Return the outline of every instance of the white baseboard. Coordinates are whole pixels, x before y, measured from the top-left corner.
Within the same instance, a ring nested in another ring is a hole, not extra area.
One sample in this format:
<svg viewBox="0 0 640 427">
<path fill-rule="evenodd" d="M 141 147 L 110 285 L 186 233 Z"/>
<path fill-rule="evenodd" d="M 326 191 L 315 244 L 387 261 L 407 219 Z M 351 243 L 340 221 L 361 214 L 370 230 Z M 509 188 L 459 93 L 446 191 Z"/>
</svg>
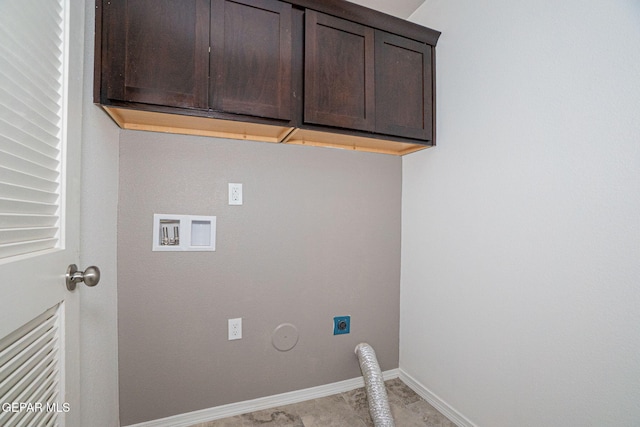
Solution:
<svg viewBox="0 0 640 427">
<path fill-rule="evenodd" d="M 399 368 L 399 378 L 408 386 L 450 420 L 459 427 L 478 427 L 476 425 L 463 415 L 452 407 L 438 396 L 404 371 Z"/>
<path fill-rule="evenodd" d="M 243 414 L 250 412 L 291 404 L 324 397 L 364 387 L 363 377 L 351 379 L 301 390 L 235 403 L 215 407 L 136 424 L 126 427 L 188 427 L 192 425 Z M 400 374 L 398 368 L 382 372 L 384 380 L 398 378 Z"/>
</svg>

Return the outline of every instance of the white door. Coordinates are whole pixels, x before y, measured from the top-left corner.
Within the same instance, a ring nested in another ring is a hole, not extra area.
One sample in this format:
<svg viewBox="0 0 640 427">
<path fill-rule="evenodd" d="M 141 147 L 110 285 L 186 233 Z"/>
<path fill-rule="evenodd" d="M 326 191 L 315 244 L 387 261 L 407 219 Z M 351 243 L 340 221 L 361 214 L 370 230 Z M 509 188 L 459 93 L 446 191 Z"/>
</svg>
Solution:
<svg viewBox="0 0 640 427">
<path fill-rule="evenodd" d="M 81 284 L 72 293 L 65 287 L 65 272 L 69 264 L 77 264 L 79 258 L 80 150 L 82 110 L 82 61 L 84 33 L 84 2 L 67 0 L 0 0 L 0 425 L 43 425 L 78 426 L 80 418 L 79 395 L 79 292 L 91 291 Z M 58 315 L 25 338 L 14 332 L 52 308 Z M 2 371 L 13 360 L 17 365 Z M 43 334 L 40 338 L 28 338 L 34 334 Z"/>
</svg>

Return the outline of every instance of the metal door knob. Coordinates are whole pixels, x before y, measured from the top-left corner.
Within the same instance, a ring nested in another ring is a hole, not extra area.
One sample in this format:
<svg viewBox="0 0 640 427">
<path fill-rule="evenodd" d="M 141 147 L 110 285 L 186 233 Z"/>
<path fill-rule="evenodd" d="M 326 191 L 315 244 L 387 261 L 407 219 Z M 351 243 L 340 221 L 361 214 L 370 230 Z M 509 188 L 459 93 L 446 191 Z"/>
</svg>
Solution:
<svg viewBox="0 0 640 427">
<path fill-rule="evenodd" d="M 76 264 L 70 264 L 67 270 L 66 277 L 66 285 L 68 290 L 71 291 L 75 290 L 77 282 L 84 282 L 88 286 L 92 287 L 98 285 L 100 278 L 100 271 L 98 267 L 94 266 L 87 267 L 84 272 L 78 270 Z"/>
</svg>

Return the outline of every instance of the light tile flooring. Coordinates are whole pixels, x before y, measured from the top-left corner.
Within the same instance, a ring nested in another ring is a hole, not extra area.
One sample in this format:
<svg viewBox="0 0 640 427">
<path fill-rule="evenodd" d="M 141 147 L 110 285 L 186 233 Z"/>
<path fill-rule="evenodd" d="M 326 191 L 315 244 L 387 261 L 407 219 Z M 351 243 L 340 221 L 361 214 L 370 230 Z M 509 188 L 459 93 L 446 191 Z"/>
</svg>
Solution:
<svg viewBox="0 0 640 427">
<path fill-rule="evenodd" d="M 369 413 L 366 393 L 364 388 L 326 397 L 246 414 L 195 425 L 191 427 L 250 427 L 254 426 L 275 427 L 372 427 L 373 423 Z M 392 379 L 385 382 L 390 405 L 396 427 L 455 427 L 455 425 L 407 386 L 400 379 Z"/>
</svg>

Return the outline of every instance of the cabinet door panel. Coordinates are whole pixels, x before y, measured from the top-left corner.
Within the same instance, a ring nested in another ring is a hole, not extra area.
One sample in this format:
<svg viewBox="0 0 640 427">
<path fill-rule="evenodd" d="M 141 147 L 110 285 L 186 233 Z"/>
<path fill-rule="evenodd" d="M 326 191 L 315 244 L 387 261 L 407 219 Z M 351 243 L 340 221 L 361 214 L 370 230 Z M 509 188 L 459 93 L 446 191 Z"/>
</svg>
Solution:
<svg viewBox="0 0 640 427">
<path fill-rule="evenodd" d="M 380 31 L 376 31 L 375 37 L 376 73 L 376 132 L 384 134 L 427 140 L 432 140 L 432 93 L 431 46 L 408 39 Z"/>
<path fill-rule="evenodd" d="M 211 96 L 213 109 L 220 111 L 280 119 L 291 119 L 291 27 L 291 4 L 273 0 L 213 0 L 211 16 L 212 40 L 211 72 L 212 80 Z"/>
<path fill-rule="evenodd" d="M 108 53 L 107 66 L 111 66 L 107 95 L 108 99 L 191 108 L 207 108 L 208 84 L 209 0 L 111 0 L 108 4 L 109 11 L 108 36 Z"/>
<path fill-rule="evenodd" d="M 305 31 L 305 81 L 304 122 L 360 130 L 373 131 L 375 126 L 374 103 L 374 29 L 331 16 L 308 10 L 306 14 Z"/>
</svg>

